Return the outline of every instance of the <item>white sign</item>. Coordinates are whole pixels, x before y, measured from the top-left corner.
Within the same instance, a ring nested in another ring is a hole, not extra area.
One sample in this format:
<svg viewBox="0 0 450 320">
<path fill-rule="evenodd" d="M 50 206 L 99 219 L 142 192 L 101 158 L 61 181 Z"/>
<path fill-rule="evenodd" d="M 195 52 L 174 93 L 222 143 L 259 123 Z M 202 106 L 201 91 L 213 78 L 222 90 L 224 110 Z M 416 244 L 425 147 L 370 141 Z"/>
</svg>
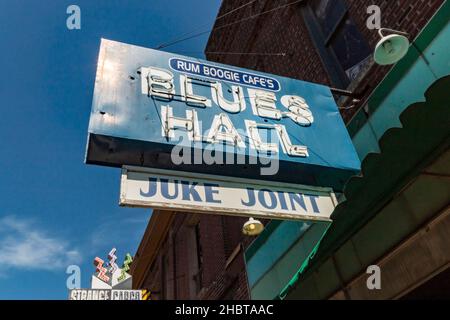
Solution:
<svg viewBox="0 0 450 320">
<path fill-rule="evenodd" d="M 146 300 L 143 297 L 142 290 L 122 290 L 100 289 L 72 289 L 69 294 L 69 300 Z"/>
<path fill-rule="evenodd" d="M 156 209 L 177 210 L 189 212 L 199 212 L 213 214 L 256 217 L 274 219 L 330 221 L 330 217 L 337 203 L 333 190 L 329 188 L 313 187 L 292 184 L 216 176 L 193 173 L 126 166 L 122 170 L 120 201 L 120 206 L 143 207 L 148 207 Z"/>
</svg>

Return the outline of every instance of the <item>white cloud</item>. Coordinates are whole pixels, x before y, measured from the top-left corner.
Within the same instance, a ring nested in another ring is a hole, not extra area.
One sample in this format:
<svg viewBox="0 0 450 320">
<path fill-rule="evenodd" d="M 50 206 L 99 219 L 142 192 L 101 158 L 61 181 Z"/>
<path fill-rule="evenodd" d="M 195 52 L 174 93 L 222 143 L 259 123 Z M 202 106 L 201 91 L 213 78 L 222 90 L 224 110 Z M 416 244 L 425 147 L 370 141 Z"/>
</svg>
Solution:
<svg viewBox="0 0 450 320">
<path fill-rule="evenodd" d="M 125 217 L 123 214 L 116 217 L 112 217 L 98 224 L 92 234 L 89 248 L 93 254 L 98 252 L 99 249 L 105 246 L 121 248 L 128 245 L 130 242 L 139 244 L 141 238 L 144 232 L 150 218 L 149 211 L 142 211 L 140 215 L 136 215 Z"/>
<path fill-rule="evenodd" d="M 7 216 L 0 219 L 0 253 L 3 267 L 10 268 L 30 270 L 53 270 L 64 269 L 71 264 L 79 264 L 81 261 L 81 255 L 78 250 L 70 249 L 66 240 L 55 237 L 50 237 L 45 231 L 35 227 L 31 221 L 19 219 L 13 216 Z"/>
</svg>

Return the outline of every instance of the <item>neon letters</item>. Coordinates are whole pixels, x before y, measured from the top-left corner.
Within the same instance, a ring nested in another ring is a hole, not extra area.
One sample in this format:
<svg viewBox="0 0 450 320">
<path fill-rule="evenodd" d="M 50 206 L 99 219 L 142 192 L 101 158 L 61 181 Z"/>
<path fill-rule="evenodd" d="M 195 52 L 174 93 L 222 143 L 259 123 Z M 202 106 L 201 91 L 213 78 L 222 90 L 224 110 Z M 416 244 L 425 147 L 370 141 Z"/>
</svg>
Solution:
<svg viewBox="0 0 450 320">
<path fill-rule="evenodd" d="M 177 80 L 171 71 L 166 69 L 153 67 L 144 67 L 140 69 L 141 77 L 141 93 L 167 103 L 161 106 L 162 136 L 169 140 L 175 139 L 175 130 L 183 130 L 187 132 L 188 139 L 192 142 L 202 142 L 211 144 L 224 143 L 242 149 L 249 147 L 259 152 L 265 152 L 278 153 L 280 144 L 283 152 L 289 156 L 298 157 L 309 157 L 307 146 L 293 144 L 284 125 L 274 122 L 286 118 L 302 127 L 308 127 L 314 124 L 314 117 L 306 100 L 300 96 L 290 95 L 284 95 L 278 100 L 275 92 L 281 89 L 280 84 L 276 79 L 190 61 L 181 59 L 170 59 L 170 65 L 175 71 L 182 71 Z M 265 122 L 260 124 L 255 121 L 245 120 L 245 132 L 239 132 L 234 125 L 229 114 L 238 114 L 250 107 L 253 113 Z M 221 112 L 217 113 L 204 136 L 199 121 L 199 113 L 204 109 L 214 106 L 219 106 Z M 191 108 L 186 108 L 184 117 L 174 116 L 174 109 L 169 104 L 175 98 L 184 102 Z M 210 96 L 196 94 L 194 89 L 198 85 L 210 87 Z M 226 84 L 232 99 L 224 97 L 224 81 L 246 86 Z M 269 132 L 271 139 L 261 134 L 262 131 Z M 278 143 L 268 142 L 276 139 Z M 179 87 L 179 92 L 174 88 Z"/>
</svg>

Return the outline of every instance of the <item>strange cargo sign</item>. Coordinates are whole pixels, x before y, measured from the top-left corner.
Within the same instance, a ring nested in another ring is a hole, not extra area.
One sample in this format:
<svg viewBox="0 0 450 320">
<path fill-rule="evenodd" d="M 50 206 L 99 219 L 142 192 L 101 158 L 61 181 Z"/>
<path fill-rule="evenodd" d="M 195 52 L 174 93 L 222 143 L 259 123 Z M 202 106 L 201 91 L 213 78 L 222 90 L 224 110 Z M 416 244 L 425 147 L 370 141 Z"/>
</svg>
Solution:
<svg viewBox="0 0 450 320">
<path fill-rule="evenodd" d="M 90 122 L 86 159 L 86 163 L 120 167 L 128 165 L 275 181 L 298 183 L 306 185 L 331 187 L 339 191 L 349 177 L 360 171 L 360 163 L 330 90 L 325 86 L 182 56 L 103 39 L 101 43 Z"/>
<path fill-rule="evenodd" d="M 331 188 L 313 187 L 277 182 L 268 183 L 258 180 L 213 176 L 203 174 L 125 166 L 122 170 L 120 200 L 120 206 L 150 207 L 155 209 L 178 210 L 185 212 L 196 212 L 212 214 L 246 216 L 273 219 L 314 221 L 331 221 L 330 217 L 337 203 L 335 196 Z"/>
<path fill-rule="evenodd" d="M 143 290 L 123 290 L 101 289 L 72 289 L 69 293 L 69 300 L 98 300 L 102 301 L 107 300 L 144 300 L 145 295 L 143 295 Z"/>
</svg>

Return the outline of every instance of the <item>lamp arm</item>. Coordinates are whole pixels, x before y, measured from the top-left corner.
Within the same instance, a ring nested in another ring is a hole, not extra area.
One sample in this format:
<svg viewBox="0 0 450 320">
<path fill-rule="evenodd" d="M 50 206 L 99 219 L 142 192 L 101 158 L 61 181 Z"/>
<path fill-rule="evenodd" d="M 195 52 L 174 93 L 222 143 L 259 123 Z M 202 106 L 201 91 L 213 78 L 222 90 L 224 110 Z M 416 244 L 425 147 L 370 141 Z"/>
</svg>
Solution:
<svg viewBox="0 0 450 320">
<path fill-rule="evenodd" d="M 396 34 L 403 35 L 407 37 L 411 36 L 410 35 L 409 33 L 396 30 L 387 28 L 380 28 L 378 32 L 379 32 L 379 34 L 382 38 L 384 37 L 383 32 L 386 31 Z"/>
</svg>

